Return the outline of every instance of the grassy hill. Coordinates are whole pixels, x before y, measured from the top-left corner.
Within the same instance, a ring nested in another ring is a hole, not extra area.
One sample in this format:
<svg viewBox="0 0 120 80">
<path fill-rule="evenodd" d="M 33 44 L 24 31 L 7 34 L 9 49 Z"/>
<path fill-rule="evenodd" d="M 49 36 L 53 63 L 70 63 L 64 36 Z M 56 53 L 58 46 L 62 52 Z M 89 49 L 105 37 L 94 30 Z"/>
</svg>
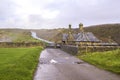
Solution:
<svg viewBox="0 0 120 80">
<path fill-rule="evenodd" d="M 58 41 L 58 40 L 61 41 L 61 38 L 62 37 L 61 34 L 62 34 L 62 32 L 64 31 L 64 29 L 39 29 L 39 30 L 32 30 L 32 31 L 35 31 L 37 34 L 37 36 L 44 39 L 55 42 Z M 59 34 L 60 34 L 60 35 Z M 58 36 L 59 35 L 59 36 Z"/>
<path fill-rule="evenodd" d="M 97 37 L 105 42 L 108 42 L 109 37 L 111 37 L 112 40 L 120 44 L 120 24 L 102 24 L 104 25 L 99 25 L 87 27 L 86 26 L 85 31 L 89 31 L 95 33 L 93 34 L 97 36 Z"/>
<path fill-rule="evenodd" d="M 31 34 L 29 30 L 17 29 L 0 29 L 0 42 L 36 42 L 37 41 L 37 42 L 39 41 L 35 39 L 31 37 Z"/>
</svg>

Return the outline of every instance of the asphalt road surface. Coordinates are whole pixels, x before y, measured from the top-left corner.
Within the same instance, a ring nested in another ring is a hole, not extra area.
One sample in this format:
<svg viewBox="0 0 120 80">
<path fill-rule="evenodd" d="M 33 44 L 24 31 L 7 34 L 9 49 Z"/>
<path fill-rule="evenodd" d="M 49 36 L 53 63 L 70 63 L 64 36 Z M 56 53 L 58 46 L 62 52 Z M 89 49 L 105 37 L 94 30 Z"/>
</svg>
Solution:
<svg viewBox="0 0 120 80">
<path fill-rule="evenodd" d="M 118 75 L 111 73 L 110 72 L 99 69 L 87 63 L 82 61 L 77 58 L 66 53 L 65 52 L 58 49 L 46 49 L 42 51 L 39 61 L 40 61 L 38 65 L 38 67 L 34 77 L 34 80 L 120 80 L 120 75 Z"/>
</svg>

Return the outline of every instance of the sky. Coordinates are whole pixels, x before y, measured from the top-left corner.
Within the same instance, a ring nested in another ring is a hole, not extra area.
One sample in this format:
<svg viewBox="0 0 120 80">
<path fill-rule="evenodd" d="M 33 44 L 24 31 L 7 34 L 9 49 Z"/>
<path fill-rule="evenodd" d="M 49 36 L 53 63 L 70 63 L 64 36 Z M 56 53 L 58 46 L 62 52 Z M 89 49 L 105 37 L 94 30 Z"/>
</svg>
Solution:
<svg viewBox="0 0 120 80">
<path fill-rule="evenodd" d="M 79 23 L 83 23 L 85 25 L 83 26 L 88 26 L 100 24 L 116 23 L 120 23 L 120 0 L 0 0 L 0 28 L 14 28 L 33 29 L 44 29 L 63 28 L 67 28 L 68 26 L 68 24 L 72 24 L 73 29 L 74 28 L 77 28 Z"/>
</svg>

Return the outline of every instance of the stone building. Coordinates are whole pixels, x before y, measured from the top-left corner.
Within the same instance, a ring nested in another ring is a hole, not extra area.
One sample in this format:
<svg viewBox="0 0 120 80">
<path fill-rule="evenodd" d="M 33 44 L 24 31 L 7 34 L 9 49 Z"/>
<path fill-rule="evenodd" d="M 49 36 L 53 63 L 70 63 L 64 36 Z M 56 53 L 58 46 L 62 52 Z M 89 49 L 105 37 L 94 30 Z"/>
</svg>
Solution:
<svg viewBox="0 0 120 80">
<path fill-rule="evenodd" d="M 99 45 L 97 44 L 101 42 L 102 41 L 97 38 L 97 36 L 96 38 L 92 32 L 85 32 L 83 26 L 83 25 L 81 22 L 79 25 L 79 32 L 78 33 L 74 33 L 72 30 L 71 25 L 69 25 L 69 29 L 68 33 L 64 34 L 63 35 L 62 39 L 62 43 L 66 45 L 73 45 L 84 46 L 88 46 Z"/>
</svg>

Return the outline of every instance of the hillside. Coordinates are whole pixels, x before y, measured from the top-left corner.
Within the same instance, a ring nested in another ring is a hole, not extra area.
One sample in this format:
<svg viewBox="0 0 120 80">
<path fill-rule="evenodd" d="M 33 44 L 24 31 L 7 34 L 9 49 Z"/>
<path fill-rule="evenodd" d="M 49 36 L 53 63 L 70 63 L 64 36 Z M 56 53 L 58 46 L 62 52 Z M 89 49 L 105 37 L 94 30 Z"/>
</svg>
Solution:
<svg viewBox="0 0 120 80">
<path fill-rule="evenodd" d="M 37 40 L 32 38 L 31 35 L 30 31 L 29 30 L 17 29 L 0 29 L 0 42 L 30 42 L 39 41 Z"/>
<path fill-rule="evenodd" d="M 95 33 L 93 34 L 95 35 L 100 39 L 104 41 L 102 42 L 108 42 L 109 37 L 110 38 L 114 41 L 120 44 L 120 24 L 106 24 L 102 25 L 99 25 L 87 27 L 86 26 L 85 31 L 91 32 Z"/>
<path fill-rule="evenodd" d="M 50 41 L 57 42 L 58 40 L 61 41 L 61 37 L 63 36 L 60 36 L 64 30 L 65 29 L 41 29 L 37 30 L 31 30 L 36 32 L 38 37 L 45 39 Z M 60 34 L 60 35 L 59 36 L 59 34 Z"/>
<path fill-rule="evenodd" d="M 61 42 L 62 38 L 62 34 L 64 33 L 68 33 L 68 29 L 67 29 L 61 28 L 63 29 L 38 29 L 34 30 L 34 29 L 29 30 L 17 29 L 0 29 L 0 42 L 4 41 L 9 42 L 26 42 L 35 41 L 39 41 L 37 40 L 36 40 L 31 37 L 31 33 L 30 32 L 31 30 L 36 32 L 39 37 L 50 41 L 57 42 Z M 96 25 L 87 27 L 84 27 L 86 32 L 93 32 L 95 36 L 104 42 L 108 42 L 110 37 L 111 37 L 112 40 L 120 44 L 120 24 L 104 24 L 100 25 Z M 74 33 L 77 33 L 79 31 L 77 27 L 76 29 L 73 29 Z"/>
<path fill-rule="evenodd" d="M 103 24 L 101 25 L 97 25 L 86 27 L 84 27 L 86 32 L 93 32 L 95 36 L 104 42 L 108 42 L 109 41 L 109 37 L 110 38 L 114 41 L 120 44 L 120 24 Z M 62 38 L 62 33 L 67 33 L 68 31 L 68 29 L 52 29 L 50 30 L 36 30 L 37 33 L 39 37 L 52 41 L 60 42 Z M 78 27 L 77 29 L 73 29 L 73 30 L 76 34 L 78 31 Z"/>
</svg>

